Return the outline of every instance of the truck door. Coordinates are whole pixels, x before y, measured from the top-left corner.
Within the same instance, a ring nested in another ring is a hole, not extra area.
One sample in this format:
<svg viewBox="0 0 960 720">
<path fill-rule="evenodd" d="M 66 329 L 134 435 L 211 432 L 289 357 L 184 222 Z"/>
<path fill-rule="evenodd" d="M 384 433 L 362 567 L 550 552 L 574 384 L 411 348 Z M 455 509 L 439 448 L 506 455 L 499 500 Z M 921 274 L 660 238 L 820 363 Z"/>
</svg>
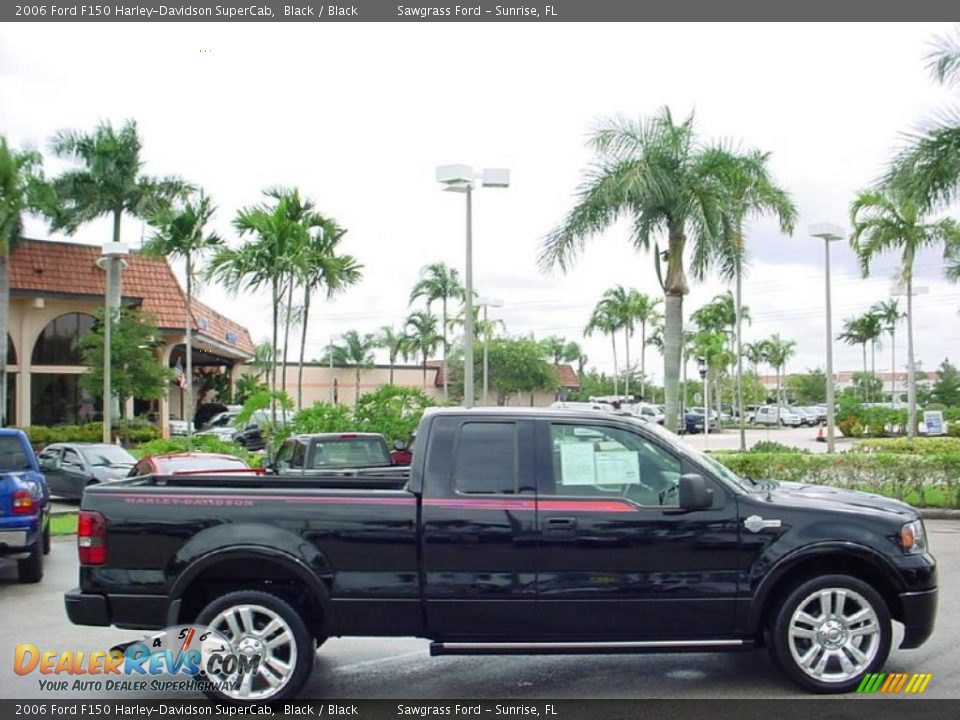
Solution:
<svg viewBox="0 0 960 720">
<path fill-rule="evenodd" d="M 438 417 L 431 426 L 427 450 L 421 511 L 422 543 L 422 578 L 429 636 L 435 639 L 516 638 L 529 634 L 535 617 L 536 589 L 537 514 L 534 457 L 533 422 L 528 420 L 476 417 Z"/>
<path fill-rule="evenodd" d="M 543 639 L 592 640 L 722 639 L 732 630 L 737 584 L 738 532 L 735 500 L 714 478 L 714 505 L 709 509 L 681 513 L 675 488 L 681 474 L 694 471 L 687 461 L 651 434 L 614 421 L 537 420 L 538 464 L 547 466 L 540 475 L 539 515 L 538 618 Z"/>
</svg>

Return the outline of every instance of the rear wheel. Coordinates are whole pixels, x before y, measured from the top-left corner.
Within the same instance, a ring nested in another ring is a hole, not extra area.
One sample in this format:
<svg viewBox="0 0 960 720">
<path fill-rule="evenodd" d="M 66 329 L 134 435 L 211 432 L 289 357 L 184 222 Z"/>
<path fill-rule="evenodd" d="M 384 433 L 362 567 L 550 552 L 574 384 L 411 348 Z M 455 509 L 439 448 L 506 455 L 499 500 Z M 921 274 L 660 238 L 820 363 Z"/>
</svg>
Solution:
<svg viewBox="0 0 960 720">
<path fill-rule="evenodd" d="M 42 542 L 43 555 L 49 555 L 51 551 L 51 538 L 49 520 L 43 531 Z"/>
<path fill-rule="evenodd" d="M 885 662 L 891 646 L 892 630 L 889 611 L 882 597 L 871 587 L 859 579 L 845 575 L 830 575 L 809 580 L 801 584 L 785 599 L 770 628 L 770 651 L 775 661 L 789 678 L 802 687 L 820 693 L 840 693 L 855 690 L 865 675 L 878 670 Z"/>
<path fill-rule="evenodd" d="M 41 581 L 43 577 L 43 539 L 41 535 L 31 546 L 29 557 L 18 560 L 17 564 L 18 572 L 18 580 L 22 583 L 36 583 Z"/>
<path fill-rule="evenodd" d="M 197 624 L 206 626 L 224 636 L 230 643 L 233 652 L 251 658 L 260 657 L 255 671 L 242 674 L 224 675 L 208 675 L 207 680 L 213 683 L 236 683 L 235 689 L 204 691 L 211 699 L 235 702 L 268 702 L 295 697 L 308 678 L 313 666 L 315 654 L 314 640 L 298 611 L 278 596 L 262 591 L 240 591 L 228 594 L 208 604 L 197 617 Z"/>
</svg>

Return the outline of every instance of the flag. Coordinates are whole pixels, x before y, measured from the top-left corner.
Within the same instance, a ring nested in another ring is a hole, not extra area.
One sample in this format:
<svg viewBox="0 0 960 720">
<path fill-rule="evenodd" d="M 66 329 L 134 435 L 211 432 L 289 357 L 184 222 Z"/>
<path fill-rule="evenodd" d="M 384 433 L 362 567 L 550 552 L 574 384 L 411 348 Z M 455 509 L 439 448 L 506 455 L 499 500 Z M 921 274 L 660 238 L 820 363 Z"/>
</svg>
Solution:
<svg viewBox="0 0 960 720">
<path fill-rule="evenodd" d="M 175 367 L 175 371 L 177 383 L 181 389 L 185 389 L 189 386 L 187 380 L 181 361 L 179 359 Z"/>
</svg>

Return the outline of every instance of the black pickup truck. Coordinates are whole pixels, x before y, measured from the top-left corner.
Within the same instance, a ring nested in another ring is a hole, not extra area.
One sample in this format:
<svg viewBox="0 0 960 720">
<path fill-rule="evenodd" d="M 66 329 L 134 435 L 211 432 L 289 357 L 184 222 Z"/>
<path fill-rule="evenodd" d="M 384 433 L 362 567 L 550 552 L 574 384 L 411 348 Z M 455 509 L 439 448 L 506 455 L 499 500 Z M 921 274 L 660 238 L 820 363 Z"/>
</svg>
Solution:
<svg viewBox="0 0 960 720">
<path fill-rule="evenodd" d="M 238 701 L 275 700 L 296 695 L 312 670 L 315 648 L 331 636 L 415 636 L 429 638 L 433 654 L 674 652 L 748 649 L 765 645 L 789 679 L 814 692 L 846 692 L 883 665 L 891 648 L 893 619 L 905 626 L 900 648 L 918 648 L 933 631 L 937 601 L 937 571 L 918 512 L 904 503 L 873 495 L 818 486 L 739 478 L 708 456 L 693 451 L 654 423 L 601 412 L 500 408 L 428 410 L 418 430 L 411 475 L 400 489 L 368 489 L 361 477 L 279 475 L 270 477 L 142 477 L 95 486 L 85 492 L 79 519 L 80 586 L 65 595 L 67 614 L 77 624 L 153 629 L 191 623 L 215 630 L 233 646 L 262 660 L 255 672 L 210 694 Z"/>
</svg>

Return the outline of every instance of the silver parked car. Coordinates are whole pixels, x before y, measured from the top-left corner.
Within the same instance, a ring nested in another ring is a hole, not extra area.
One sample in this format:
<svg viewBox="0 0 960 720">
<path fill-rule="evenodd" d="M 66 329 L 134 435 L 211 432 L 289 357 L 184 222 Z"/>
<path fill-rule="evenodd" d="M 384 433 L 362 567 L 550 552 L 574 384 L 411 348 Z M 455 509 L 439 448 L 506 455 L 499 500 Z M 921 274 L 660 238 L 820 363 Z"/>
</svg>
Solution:
<svg viewBox="0 0 960 720">
<path fill-rule="evenodd" d="M 766 405 L 757 409 L 754 419 L 754 424 L 765 425 L 775 425 L 798 427 L 802 426 L 805 422 L 806 417 L 797 413 L 791 408 L 787 406 Z"/>
<path fill-rule="evenodd" d="M 65 498 L 82 499 L 84 488 L 89 485 L 125 477 L 136 462 L 135 458 L 123 448 L 117 445 L 98 443 L 55 443 L 44 448 L 38 456 L 41 470 L 45 477 L 51 493 Z"/>
</svg>

